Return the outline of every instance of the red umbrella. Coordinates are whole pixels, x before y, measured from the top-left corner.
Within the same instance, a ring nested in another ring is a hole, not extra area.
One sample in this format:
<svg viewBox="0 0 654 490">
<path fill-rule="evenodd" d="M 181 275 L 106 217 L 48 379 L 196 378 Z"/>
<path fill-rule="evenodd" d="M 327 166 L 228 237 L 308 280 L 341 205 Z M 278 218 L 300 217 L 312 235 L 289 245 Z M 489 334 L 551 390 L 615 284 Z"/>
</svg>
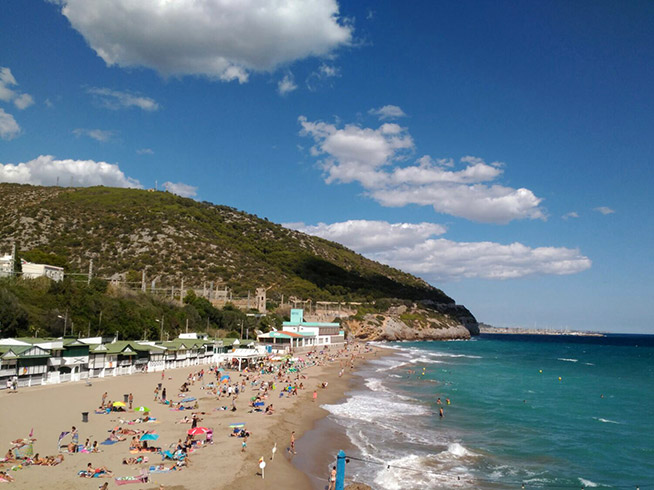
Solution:
<svg viewBox="0 0 654 490">
<path fill-rule="evenodd" d="M 197 427 L 195 428 L 189 429 L 187 433 L 190 435 L 202 435 L 206 434 L 211 430 L 205 427 Z"/>
</svg>

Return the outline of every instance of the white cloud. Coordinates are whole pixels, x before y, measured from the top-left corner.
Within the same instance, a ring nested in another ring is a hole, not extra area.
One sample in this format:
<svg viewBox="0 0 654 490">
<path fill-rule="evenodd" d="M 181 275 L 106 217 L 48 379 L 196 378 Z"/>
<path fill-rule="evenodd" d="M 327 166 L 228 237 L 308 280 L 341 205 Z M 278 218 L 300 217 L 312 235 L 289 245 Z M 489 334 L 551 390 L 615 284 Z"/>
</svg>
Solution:
<svg viewBox="0 0 654 490">
<path fill-rule="evenodd" d="M 307 88 L 312 91 L 315 91 L 322 87 L 331 83 L 330 79 L 341 77 L 341 73 L 339 68 L 333 65 L 329 65 L 323 62 L 318 68 L 318 69 L 309 74 L 306 80 Z"/>
<path fill-rule="evenodd" d="M 9 88 L 19 86 L 9 67 L 0 67 L 0 100 L 7 102 L 13 102 L 16 107 L 21 110 L 33 105 L 34 101 L 30 94 L 18 92 L 13 88 Z"/>
<path fill-rule="evenodd" d="M 123 108 L 137 107 L 145 111 L 156 111 L 161 107 L 155 100 L 151 98 L 126 92 L 117 91 L 106 88 L 91 88 L 86 91 L 93 95 L 101 105 L 109 109 L 116 110 Z"/>
<path fill-rule="evenodd" d="M 598 212 L 599 212 L 604 215 L 607 215 L 615 213 L 615 210 L 605 206 L 600 206 L 602 207 L 597 207 L 593 209 Z"/>
<path fill-rule="evenodd" d="M 454 280 L 465 278 L 509 279 L 535 275 L 564 275 L 578 273 L 591 267 L 591 261 L 577 250 L 563 247 L 542 247 L 532 248 L 520 243 L 504 244 L 492 242 L 457 242 L 432 236 L 442 234 L 445 230 L 439 225 L 426 223 L 414 224 L 359 220 L 310 226 L 299 223 L 285 225 L 291 228 L 338 242 L 375 260 L 419 276 L 431 282 Z"/>
<path fill-rule="evenodd" d="M 35 159 L 24 163 L 12 164 L 0 164 L 0 181 L 7 182 L 50 186 L 58 184 L 84 187 L 100 185 L 115 187 L 122 187 L 143 188 L 138 180 L 126 177 L 117 164 L 112 164 L 90 160 L 58 160 L 49 155 L 41 155 Z"/>
<path fill-rule="evenodd" d="M 387 105 L 376 109 L 370 109 L 369 113 L 376 116 L 381 120 L 394 119 L 402 117 L 407 117 L 403 110 L 399 107 L 394 105 Z"/>
<path fill-rule="evenodd" d="M 136 153 L 140 155 L 153 155 L 154 153 L 153 149 L 147 148 L 136 149 Z"/>
<path fill-rule="evenodd" d="M 101 142 L 105 142 L 111 139 L 115 134 L 115 132 L 110 130 L 92 129 L 83 129 L 79 128 L 72 131 L 74 135 L 78 137 L 82 136 L 86 136 Z"/>
<path fill-rule="evenodd" d="M 23 93 L 19 95 L 13 100 L 14 104 L 18 109 L 23 110 L 30 106 L 34 104 L 34 101 L 31 95 L 24 93 Z"/>
<path fill-rule="evenodd" d="M 435 211 L 481 222 L 506 223 L 516 219 L 545 219 L 544 211 L 540 207 L 541 199 L 525 188 L 514 189 L 494 183 L 503 173 L 504 164 L 497 162 L 488 163 L 477 157 L 466 156 L 460 159 L 462 169 L 454 170 L 452 161 L 448 159 L 433 160 L 430 156 L 422 156 L 413 164 L 406 165 L 407 160 L 415 150 L 415 145 L 407 129 L 394 123 L 385 123 L 376 129 L 350 125 L 339 128 L 332 124 L 308 121 L 305 116 L 300 116 L 301 135 L 311 137 L 315 143 L 311 150 L 313 156 L 322 156 L 321 164 L 327 184 L 359 182 L 371 197 L 384 206 L 398 207 L 413 204 L 432 206 Z"/>
<path fill-rule="evenodd" d="M 0 100 L 7 102 L 11 101 L 16 95 L 16 92 L 8 87 L 18 85 L 10 69 L 6 67 L 0 67 Z"/>
<path fill-rule="evenodd" d="M 563 219 L 566 220 L 573 218 L 575 218 L 573 219 L 579 218 L 579 214 L 577 212 L 573 211 L 567 213 L 562 216 Z"/>
<path fill-rule="evenodd" d="M 0 107 L 0 138 L 6 140 L 10 140 L 14 138 L 19 135 L 21 131 L 20 127 L 14 118 L 11 114 L 7 113 Z"/>
<path fill-rule="evenodd" d="M 447 231 L 443 225 L 422 222 L 417 224 L 405 223 L 389 223 L 385 221 L 355 220 L 330 224 L 320 223 L 316 225 L 306 225 L 302 223 L 290 223 L 283 226 L 340 243 L 361 253 L 372 253 L 397 247 L 408 246 L 436 235 L 442 235 Z"/>
<path fill-rule="evenodd" d="M 297 89 L 297 85 L 295 84 L 293 75 L 291 73 L 287 73 L 283 78 L 283 79 L 278 82 L 278 93 L 283 96 Z"/>
<path fill-rule="evenodd" d="M 108 65 L 149 67 L 164 75 L 203 75 L 220 80 L 246 82 L 250 71 L 270 71 L 281 65 L 312 56 L 327 55 L 339 46 L 349 44 L 352 36 L 352 26 L 340 19 L 337 0 L 315 0 L 299 2 L 288 0 L 248 0 L 236 1 L 214 0 L 93 0 L 55 0 L 72 25 Z"/>
<path fill-rule="evenodd" d="M 197 187 L 182 183 L 164 182 L 163 186 L 167 191 L 182 197 L 195 197 L 197 194 Z"/>
</svg>

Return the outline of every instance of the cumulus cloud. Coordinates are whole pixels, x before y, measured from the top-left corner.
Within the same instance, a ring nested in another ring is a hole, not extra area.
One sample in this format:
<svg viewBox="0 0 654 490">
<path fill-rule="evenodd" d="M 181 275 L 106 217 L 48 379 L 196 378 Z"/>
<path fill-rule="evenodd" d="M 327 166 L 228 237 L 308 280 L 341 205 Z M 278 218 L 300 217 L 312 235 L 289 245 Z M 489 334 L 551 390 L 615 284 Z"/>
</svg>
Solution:
<svg viewBox="0 0 654 490">
<path fill-rule="evenodd" d="M 350 44 L 353 27 L 340 18 L 337 0 L 314 0 L 299 2 L 288 0 L 252 0 L 234 1 L 212 0 L 178 0 L 174 1 L 150 0 L 53 0 L 61 5 L 61 12 L 108 66 L 117 65 L 123 67 L 142 66 L 154 69 L 163 75 L 203 75 L 220 80 L 246 82 L 251 71 L 269 71 L 281 65 L 312 56 L 325 56 L 340 46 Z"/>
<path fill-rule="evenodd" d="M 535 275 L 563 275 L 579 273 L 592 266 L 591 260 L 581 254 L 579 250 L 562 247 L 542 247 L 532 248 L 520 243 L 503 244 L 492 242 L 457 242 L 441 238 L 432 238 L 446 231 L 439 225 L 426 223 L 414 224 L 359 220 L 339 223 L 308 226 L 300 223 L 285 225 L 290 228 L 338 242 L 375 260 L 419 276 L 429 281 L 449 281 L 464 278 L 509 279 Z"/>
<path fill-rule="evenodd" d="M 341 73 L 339 68 L 333 65 L 322 63 L 318 68 L 318 69 L 309 74 L 306 80 L 307 88 L 312 91 L 316 91 L 322 87 L 331 84 L 330 79 L 341 77 Z"/>
<path fill-rule="evenodd" d="M 155 111 L 159 109 L 159 104 L 151 98 L 127 92 L 116 91 L 106 88 L 89 88 L 87 92 L 93 95 L 100 104 L 104 107 L 114 110 L 125 108 L 137 107 L 145 111 Z"/>
<path fill-rule="evenodd" d="M 297 85 L 295 84 L 293 75 L 291 73 L 287 73 L 283 78 L 283 79 L 278 82 L 278 93 L 283 96 L 297 89 Z"/>
<path fill-rule="evenodd" d="M 406 223 L 389 223 L 385 221 L 355 220 L 350 220 L 343 222 L 329 224 L 321 223 L 314 225 L 306 225 L 302 223 L 290 223 L 283 226 L 340 243 L 360 253 L 372 253 L 404 246 L 410 246 L 415 243 L 423 241 L 430 237 L 445 234 L 446 228 L 442 225 L 424 222 L 416 224 Z"/>
<path fill-rule="evenodd" d="M 41 155 L 35 159 L 22 163 L 15 164 L 9 163 L 0 165 L 0 181 L 7 182 L 49 186 L 56 185 L 60 182 L 64 185 L 81 186 L 81 187 L 101 185 L 113 187 L 122 187 L 143 188 L 138 180 L 125 176 L 117 164 L 112 164 L 90 160 L 59 160 L 50 155 Z"/>
<path fill-rule="evenodd" d="M 602 207 L 598 207 L 594 208 L 594 210 L 604 215 L 607 215 L 615 213 L 615 209 L 614 211 L 612 208 L 605 206 L 600 206 Z"/>
<path fill-rule="evenodd" d="M 32 96 L 26 93 L 21 93 L 14 88 L 18 86 L 18 84 L 9 67 L 0 67 L 0 100 L 7 102 L 13 102 L 17 109 L 23 110 L 34 104 L 34 100 Z"/>
<path fill-rule="evenodd" d="M 312 156 L 319 157 L 326 183 L 350 183 L 357 182 L 363 186 L 369 196 L 384 206 L 400 207 L 410 204 L 432 206 L 436 212 L 448 214 L 480 222 L 507 223 L 515 219 L 544 219 L 545 215 L 540 206 L 542 200 L 527 189 L 506 187 L 494 182 L 503 174 L 504 163 L 498 162 L 487 163 L 478 157 L 465 156 L 459 160 L 460 169 L 454 169 L 454 161 L 447 159 L 434 159 L 424 156 L 407 165 L 407 161 L 415 151 L 415 144 L 407 129 L 394 123 L 384 123 L 375 129 L 350 124 L 340 128 L 332 124 L 308 121 L 306 117 L 300 115 L 301 135 L 311 137 L 315 143 L 311 150 Z"/>
<path fill-rule="evenodd" d="M 573 219 L 579 218 L 579 214 L 577 212 L 573 211 L 565 214 L 562 217 L 564 220 Z"/>
<path fill-rule="evenodd" d="M 25 109 L 30 106 L 34 104 L 34 100 L 32 96 L 26 93 L 22 93 L 15 98 L 13 102 L 16 107 L 21 110 Z"/>
<path fill-rule="evenodd" d="M 78 137 L 82 136 L 86 136 L 101 142 L 105 142 L 111 139 L 115 134 L 115 132 L 110 130 L 92 129 L 85 129 L 79 128 L 72 131 L 74 135 Z"/>
<path fill-rule="evenodd" d="M 387 105 L 377 109 L 373 109 L 369 110 L 369 113 L 376 116 L 381 120 L 394 119 L 403 117 L 407 117 L 403 110 L 399 107 L 394 105 Z"/>
<path fill-rule="evenodd" d="M 197 187 L 192 186 L 181 182 L 176 183 L 170 182 L 164 182 L 163 186 L 167 191 L 182 197 L 195 197 L 197 194 Z"/>
<path fill-rule="evenodd" d="M 14 138 L 20 134 L 21 129 L 15 119 L 11 114 L 7 113 L 0 107 L 0 138 L 4 140 L 10 140 Z"/>
</svg>

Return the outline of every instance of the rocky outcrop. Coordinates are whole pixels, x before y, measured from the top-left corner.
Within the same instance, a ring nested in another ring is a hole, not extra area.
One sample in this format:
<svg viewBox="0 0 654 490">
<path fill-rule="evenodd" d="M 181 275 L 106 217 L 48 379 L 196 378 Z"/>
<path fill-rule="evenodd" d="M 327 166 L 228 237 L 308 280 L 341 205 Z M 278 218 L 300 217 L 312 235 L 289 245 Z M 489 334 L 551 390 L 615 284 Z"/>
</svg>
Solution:
<svg viewBox="0 0 654 490">
<path fill-rule="evenodd" d="M 371 313 L 363 315 L 356 315 L 343 322 L 349 336 L 360 340 L 377 341 L 467 339 L 479 333 L 477 322 L 470 312 L 462 306 L 452 305 L 432 305 L 428 308 L 414 304 L 410 307 L 404 305 L 392 307 L 385 313 Z"/>
<path fill-rule="evenodd" d="M 345 487 L 345 490 L 372 490 L 372 487 L 369 486 L 365 484 L 359 483 L 353 483 Z"/>
</svg>

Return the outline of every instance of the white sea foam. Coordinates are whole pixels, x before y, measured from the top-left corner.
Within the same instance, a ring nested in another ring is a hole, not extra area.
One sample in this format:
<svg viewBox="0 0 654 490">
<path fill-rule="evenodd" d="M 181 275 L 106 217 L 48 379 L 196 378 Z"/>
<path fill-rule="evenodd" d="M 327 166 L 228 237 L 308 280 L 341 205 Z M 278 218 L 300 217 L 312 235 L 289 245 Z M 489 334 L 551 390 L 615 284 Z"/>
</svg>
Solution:
<svg viewBox="0 0 654 490">
<path fill-rule="evenodd" d="M 473 483 L 472 475 L 463 467 L 452 468 L 444 472 L 432 456 L 421 456 L 413 454 L 385 462 L 389 467 L 379 470 L 374 480 L 375 487 L 387 490 L 402 490 L 440 487 L 453 488 L 471 488 Z"/>
<path fill-rule="evenodd" d="M 592 418 L 600 422 L 604 423 L 621 424 L 620 422 L 615 421 L 598 417 L 594 417 Z"/>
<path fill-rule="evenodd" d="M 600 486 L 596 483 L 592 481 L 579 477 L 578 479 L 583 486 L 586 487 L 597 487 Z"/>
<path fill-rule="evenodd" d="M 459 443 L 455 442 L 449 444 L 447 450 L 442 452 L 437 455 L 438 459 L 442 461 L 448 461 L 454 459 L 466 458 L 479 456 L 479 455 L 467 449 Z"/>
<path fill-rule="evenodd" d="M 436 357 L 460 358 L 480 359 L 482 358 L 482 356 L 471 355 L 461 354 L 456 354 L 440 352 L 430 352 L 429 355 Z"/>
<path fill-rule="evenodd" d="M 355 395 L 349 398 L 346 402 L 335 405 L 323 405 L 322 407 L 336 416 L 351 419 L 362 420 L 370 422 L 380 419 L 385 419 L 400 420 L 409 415 L 426 415 L 431 413 L 426 407 L 412 403 L 407 403 L 393 400 L 390 397 L 380 398 L 378 393 L 372 393 L 368 395 Z"/>
<path fill-rule="evenodd" d="M 422 356 L 420 357 L 409 361 L 413 364 L 421 363 L 434 364 L 440 364 L 444 363 L 444 361 L 436 360 L 427 358 L 427 357 Z"/>
<path fill-rule="evenodd" d="M 578 359 L 562 358 L 557 358 L 557 360 L 562 361 L 568 362 L 572 362 L 574 363 L 578 362 Z"/>
</svg>

